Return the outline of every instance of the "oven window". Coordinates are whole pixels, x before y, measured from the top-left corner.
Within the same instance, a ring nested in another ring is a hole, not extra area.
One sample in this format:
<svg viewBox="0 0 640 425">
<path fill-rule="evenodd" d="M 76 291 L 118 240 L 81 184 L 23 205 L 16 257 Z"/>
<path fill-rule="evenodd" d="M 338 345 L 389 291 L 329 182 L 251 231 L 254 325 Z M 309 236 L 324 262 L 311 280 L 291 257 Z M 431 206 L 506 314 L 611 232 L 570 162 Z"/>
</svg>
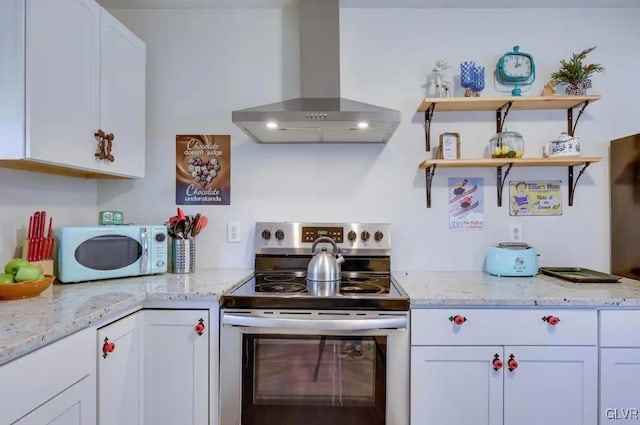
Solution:
<svg viewBox="0 0 640 425">
<path fill-rule="evenodd" d="M 80 244 L 75 252 L 75 257 L 78 262 L 84 266 L 96 270 L 114 270 L 126 267 L 138 261 L 142 254 L 142 248 L 139 242 L 129 237 L 114 235 L 104 235 L 89 239 Z"/>
<path fill-rule="evenodd" d="M 386 336 L 366 336 L 360 337 L 322 336 L 244 335 L 243 361 L 242 425 L 281 425 L 298 424 L 313 425 L 317 424 L 348 425 L 359 424 L 376 425 L 385 423 Z"/>
</svg>

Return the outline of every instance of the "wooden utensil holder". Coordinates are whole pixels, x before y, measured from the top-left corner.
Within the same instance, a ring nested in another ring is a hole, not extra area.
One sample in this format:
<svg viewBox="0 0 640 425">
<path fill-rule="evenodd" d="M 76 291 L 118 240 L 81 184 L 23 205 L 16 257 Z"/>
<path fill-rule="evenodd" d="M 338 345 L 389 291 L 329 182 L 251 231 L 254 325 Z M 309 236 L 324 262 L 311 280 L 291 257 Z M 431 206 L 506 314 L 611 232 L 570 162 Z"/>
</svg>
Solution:
<svg viewBox="0 0 640 425">
<path fill-rule="evenodd" d="M 52 259 L 46 259 L 38 261 L 31 261 L 30 263 L 38 266 L 41 270 L 43 274 L 50 276 L 54 276 L 54 265 Z M 30 242 L 29 239 L 24 239 L 22 249 L 22 258 L 28 261 L 28 255 Z"/>
</svg>

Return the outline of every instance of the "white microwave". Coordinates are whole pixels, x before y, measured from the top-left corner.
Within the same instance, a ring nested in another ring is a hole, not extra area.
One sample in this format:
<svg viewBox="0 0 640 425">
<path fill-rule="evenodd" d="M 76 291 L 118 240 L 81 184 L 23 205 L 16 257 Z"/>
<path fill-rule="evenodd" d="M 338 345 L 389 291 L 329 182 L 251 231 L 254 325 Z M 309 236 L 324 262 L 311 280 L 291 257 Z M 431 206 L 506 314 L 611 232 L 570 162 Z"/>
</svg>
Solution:
<svg viewBox="0 0 640 425">
<path fill-rule="evenodd" d="M 63 283 L 78 282 L 163 273 L 167 271 L 167 228 L 163 225 L 115 225 L 111 226 L 75 226 L 61 227 L 58 232 L 58 245 L 56 261 L 56 275 L 58 280 Z"/>
</svg>

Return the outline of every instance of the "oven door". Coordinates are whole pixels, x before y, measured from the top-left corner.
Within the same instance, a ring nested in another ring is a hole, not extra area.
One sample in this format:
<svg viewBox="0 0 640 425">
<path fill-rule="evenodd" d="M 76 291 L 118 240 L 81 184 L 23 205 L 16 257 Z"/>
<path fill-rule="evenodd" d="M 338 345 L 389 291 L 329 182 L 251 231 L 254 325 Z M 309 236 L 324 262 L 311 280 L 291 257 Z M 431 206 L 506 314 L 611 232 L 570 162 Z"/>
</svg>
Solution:
<svg viewBox="0 0 640 425">
<path fill-rule="evenodd" d="M 255 310 L 227 311 L 221 313 L 220 415 L 221 425 L 362 425 L 407 425 L 409 408 L 409 321 L 407 312 L 279 311 Z"/>
</svg>

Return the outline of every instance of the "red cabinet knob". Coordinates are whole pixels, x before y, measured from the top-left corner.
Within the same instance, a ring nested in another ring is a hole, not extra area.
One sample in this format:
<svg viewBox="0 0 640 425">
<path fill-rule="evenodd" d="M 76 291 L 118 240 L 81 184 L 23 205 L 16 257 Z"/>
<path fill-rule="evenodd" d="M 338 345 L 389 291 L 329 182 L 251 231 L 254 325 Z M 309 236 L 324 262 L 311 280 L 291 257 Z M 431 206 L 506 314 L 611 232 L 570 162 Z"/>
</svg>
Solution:
<svg viewBox="0 0 640 425">
<path fill-rule="evenodd" d="M 461 325 L 465 322 L 467 321 L 466 317 L 460 315 L 457 315 L 449 317 L 449 320 L 453 322 L 457 325 Z"/>
<path fill-rule="evenodd" d="M 560 320 L 558 317 L 554 316 L 550 315 L 552 316 L 545 316 L 541 319 L 549 324 L 554 326 L 558 324 Z"/>
<path fill-rule="evenodd" d="M 496 353 L 492 362 L 493 367 L 495 371 L 496 371 L 502 368 L 503 367 L 503 363 L 500 359 L 498 354 Z"/>
<path fill-rule="evenodd" d="M 199 334 L 197 335 L 202 335 L 205 329 L 204 320 L 201 318 L 197 324 L 195 326 L 195 331 Z"/>
<path fill-rule="evenodd" d="M 508 361 L 508 365 L 509 371 L 512 371 L 518 368 L 518 363 L 513 354 L 511 354 Z"/>
<path fill-rule="evenodd" d="M 113 342 L 109 342 L 108 338 L 105 337 L 105 339 L 103 345 L 103 358 L 106 358 L 108 354 L 109 353 L 113 352 L 115 349 L 115 345 Z"/>
</svg>

